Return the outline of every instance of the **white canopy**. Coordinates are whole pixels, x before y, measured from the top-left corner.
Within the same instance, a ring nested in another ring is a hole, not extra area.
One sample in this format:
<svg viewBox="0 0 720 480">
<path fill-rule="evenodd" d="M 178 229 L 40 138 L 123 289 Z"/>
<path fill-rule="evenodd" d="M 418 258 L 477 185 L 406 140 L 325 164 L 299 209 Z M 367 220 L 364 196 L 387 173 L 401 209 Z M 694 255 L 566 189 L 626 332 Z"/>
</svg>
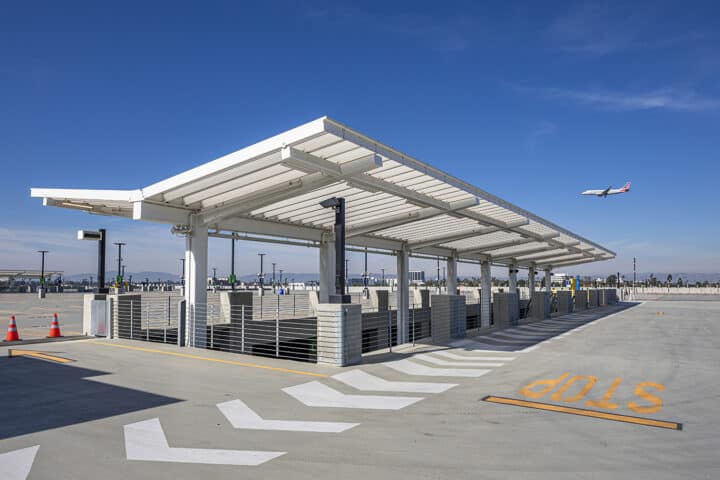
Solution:
<svg viewBox="0 0 720 480">
<path fill-rule="evenodd" d="M 353 130 L 327 117 L 323 117 L 141 189 L 125 190 L 31 189 L 31 196 L 43 198 L 46 205 L 83 210 L 88 212 L 185 226 L 191 224 L 191 216 L 201 220 L 213 234 L 236 232 L 260 235 L 271 240 L 286 239 L 319 242 L 323 234 L 331 231 L 334 219 L 332 210 L 322 208 L 318 202 L 333 196 L 346 198 L 347 240 L 348 245 L 392 251 L 408 248 L 415 254 L 448 257 L 471 262 L 489 260 L 497 264 L 545 267 L 572 265 L 614 258 L 614 252 L 480 189 Z"/>
</svg>

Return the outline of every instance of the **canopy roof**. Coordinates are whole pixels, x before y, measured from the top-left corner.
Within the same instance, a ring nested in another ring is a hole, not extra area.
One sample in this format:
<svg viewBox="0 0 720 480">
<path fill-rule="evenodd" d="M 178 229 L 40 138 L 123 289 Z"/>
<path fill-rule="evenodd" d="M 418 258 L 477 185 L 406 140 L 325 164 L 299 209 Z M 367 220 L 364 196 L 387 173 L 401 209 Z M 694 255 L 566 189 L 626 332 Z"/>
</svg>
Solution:
<svg viewBox="0 0 720 480">
<path fill-rule="evenodd" d="M 212 233 L 241 232 L 265 236 L 317 242 L 332 229 L 334 218 L 332 210 L 322 208 L 318 202 L 333 196 L 346 198 L 347 244 L 384 250 L 410 249 L 414 254 L 446 257 L 455 255 L 461 261 L 490 260 L 498 264 L 529 266 L 565 266 L 613 258 L 615 253 L 555 224 L 349 128 L 327 117 L 323 117 L 141 189 L 125 190 L 31 189 L 31 196 L 43 198 L 46 205 L 82 210 L 93 213 L 187 226 L 191 215 L 199 216 Z"/>
</svg>

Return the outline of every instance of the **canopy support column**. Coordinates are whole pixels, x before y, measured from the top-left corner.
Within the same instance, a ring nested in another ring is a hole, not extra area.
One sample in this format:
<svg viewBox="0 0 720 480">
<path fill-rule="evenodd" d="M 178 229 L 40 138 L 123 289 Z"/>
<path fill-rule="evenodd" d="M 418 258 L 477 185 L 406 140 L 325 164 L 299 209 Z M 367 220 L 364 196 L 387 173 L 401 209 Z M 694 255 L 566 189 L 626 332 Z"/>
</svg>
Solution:
<svg viewBox="0 0 720 480">
<path fill-rule="evenodd" d="M 551 271 L 551 267 L 546 267 L 544 270 L 545 286 L 545 290 L 548 294 L 548 296 L 550 291 L 551 293 L 551 275 L 552 275 Z"/>
<path fill-rule="evenodd" d="M 186 238 L 185 270 L 186 268 L 185 282 L 186 317 L 189 323 L 187 345 L 202 348 L 206 348 L 207 300 L 208 243 L 208 229 L 199 216 L 191 216 L 191 232 Z"/>
<path fill-rule="evenodd" d="M 331 233 L 325 233 L 322 235 L 319 252 L 319 304 L 329 303 L 329 296 L 335 293 L 336 283 L 336 256 L 334 239 Z"/>
<path fill-rule="evenodd" d="M 447 258 L 447 289 L 446 293 L 449 295 L 457 295 L 457 257 L 454 253 L 453 255 Z"/>
<path fill-rule="evenodd" d="M 409 253 L 408 248 L 404 247 L 396 253 L 397 257 L 397 344 L 407 343 L 409 340 L 408 334 L 409 330 Z"/>
<path fill-rule="evenodd" d="M 509 265 L 508 271 L 509 277 L 509 293 L 517 293 L 517 265 L 513 263 Z"/>
<path fill-rule="evenodd" d="M 480 309 L 481 317 L 480 326 L 481 328 L 490 326 L 491 314 L 491 270 L 489 260 L 483 260 L 481 263 L 481 288 Z"/>
<path fill-rule="evenodd" d="M 532 265 L 528 267 L 528 276 L 529 298 L 533 299 L 532 298 L 532 297 L 535 291 L 535 267 L 536 266 Z"/>
</svg>

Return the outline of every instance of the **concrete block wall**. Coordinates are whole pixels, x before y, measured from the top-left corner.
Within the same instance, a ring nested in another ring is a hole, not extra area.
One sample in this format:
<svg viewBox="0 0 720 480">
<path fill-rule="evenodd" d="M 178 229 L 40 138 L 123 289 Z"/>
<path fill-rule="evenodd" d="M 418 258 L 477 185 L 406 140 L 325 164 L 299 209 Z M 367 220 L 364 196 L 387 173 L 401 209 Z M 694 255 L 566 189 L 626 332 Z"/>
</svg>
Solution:
<svg viewBox="0 0 720 480">
<path fill-rule="evenodd" d="M 573 304 L 572 301 L 572 292 L 568 291 L 557 291 L 556 295 L 558 303 L 558 314 L 564 314 L 571 313 Z"/>
<path fill-rule="evenodd" d="M 533 293 L 531 308 L 531 318 L 534 320 L 541 320 L 545 319 L 550 318 L 550 306 L 545 292 L 537 291 Z"/>
<path fill-rule="evenodd" d="M 245 320 L 252 320 L 253 303 L 254 293 L 250 291 L 226 291 L 220 293 L 220 305 L 221 317 L 225 323 L 236 323 L 240 324 L 242 320 L 243 308 L 244 305 L 244 314 Z"/>
<path fill-rule="evenodd" d="M 465 303 L 465 297 L 460 295 L 431 295 L 431 335 L 433 343 L 440 344 L 447 343 L 453 338 L 461 338 L 465 336 L 466 329 L 467 315 Z"/>
<path fill-rule="evenodd" d="M 357 304 L 319 304 L 317 319 L 317 363 L 338 366 L 342 366 L 360 363 L 362 358 L 362 328 L 361 305 Z"/>
<path fill-rule="evenodd" d="M 507 328 L 518 324 L 519 318 L 519 305 L 517 293 L 512 293 L 503 292 L 493 294 L 493 310 L 494 326 L 501 328 Z"/>
<path fill-rule="evenodd" d="M 587 309 L 587 291 L 582 290 L 576 292 L 575 296 L 574 309 L 575 312 L 583 311 Z"/>
<path fill-rule="evenodd" d="M 592 289 L 588 291 L 588 308 L 597 308 L 599 305 L 599 290 L 595 289 Z"/>
</svg>

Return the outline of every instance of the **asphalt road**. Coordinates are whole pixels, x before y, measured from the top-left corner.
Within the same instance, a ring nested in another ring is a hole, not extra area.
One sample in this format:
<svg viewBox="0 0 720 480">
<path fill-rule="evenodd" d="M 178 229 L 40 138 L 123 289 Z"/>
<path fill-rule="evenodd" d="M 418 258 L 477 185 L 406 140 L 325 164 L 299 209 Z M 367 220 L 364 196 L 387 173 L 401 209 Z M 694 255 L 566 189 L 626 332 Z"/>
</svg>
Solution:
<svg viewBox="0 0 720 480">
<path fill-rule="evenodd" d="M 443 348 L 430 353 L 417 350 L 367 357 L 364 365 L 339 369 L 301 363 L 135 342 L 76 341 L 25 347 L 75 361 L 63 364 L 31 357 L 6 358 L 6 347 L 0 347 L 2 394 L 0 398 L 0 469 L 11 451 L 13 468 L 30 461 L 30 479 L 84 478 L 123 479 L 311 479 L 542 478 L 712 479 L 720 477 L 720 420 L 715 407 L 720 391 L 717 380 L 720 302 L 648 302 L 599 319 L 598 310 L 467 341 L 464 346 Z M 507 348 L 520 334 L 541 342 L 529 348 Z M 363 392 L 368 375 L 381 380 L 422 383 L 418 385 L 376 383 Z M 532 407 L 486 402 L 490 396 L 532 403 Z M 276 452 L 249 456 L 261 465 L 251 466 L 217 464 L 248 461 L 247 451 Z M 409 375 L 407 365 L 424 368 L 423 375 Z M 477 376 L 443 376 L 457 371 L 483 373 Z M 659 427 L 657 421 L 678 424 L 682 429 Z M 567 414 L 545 408 L 579 409 Z M 316 431 L 332 428 L 344 430 L 331 433 Z M 263 419 L 246 414 L 249 408 Z M 477 349 L 495 343 L 499 348 Z M 415 390 L 390 392 L 377 389 Z"/>
</svg>

